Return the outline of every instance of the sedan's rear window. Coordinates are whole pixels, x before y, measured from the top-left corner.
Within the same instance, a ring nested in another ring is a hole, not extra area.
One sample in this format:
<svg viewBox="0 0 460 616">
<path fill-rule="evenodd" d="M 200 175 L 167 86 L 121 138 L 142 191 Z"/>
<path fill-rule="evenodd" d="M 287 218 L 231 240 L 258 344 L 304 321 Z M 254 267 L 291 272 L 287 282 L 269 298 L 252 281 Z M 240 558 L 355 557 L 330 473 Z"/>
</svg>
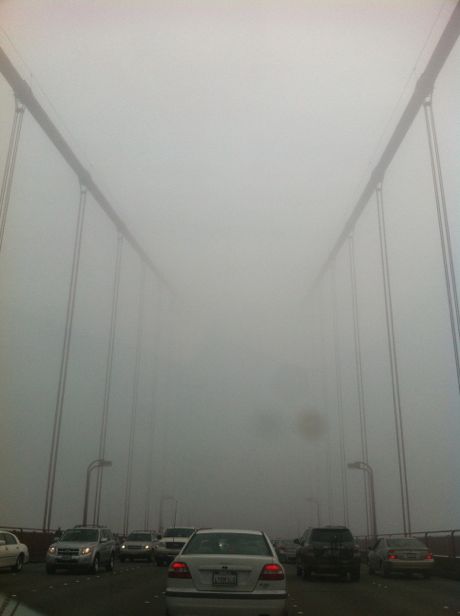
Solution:
<svg viewBox="0 0 460 616">
<path fill-rule="evenodd" d="M 244 533 L 205 533 L 201 534 L 196 534 L 190 541 L 182 553 L 195 554 L 223 554 L 272 556 L 270 549 L 263 535 L 256 535 Z"/>
<path fill-rule="evenodd" d="M 313 529 L 311 536 L 311 542 L 339 543 L 348 542 L 353 542 L 353 537 L 351 533 L 348 529 L 334 529 L 323 528 L 319 529 Z"/>
<path fill-rule="evenodd" d="M 419 540 L 415 538 L 393 538 L 388 541 L 388 545 L 393 548 L 404 548 L 419 549 L 423 548 L 426 549 L 426 546 Z"/>
</svg>

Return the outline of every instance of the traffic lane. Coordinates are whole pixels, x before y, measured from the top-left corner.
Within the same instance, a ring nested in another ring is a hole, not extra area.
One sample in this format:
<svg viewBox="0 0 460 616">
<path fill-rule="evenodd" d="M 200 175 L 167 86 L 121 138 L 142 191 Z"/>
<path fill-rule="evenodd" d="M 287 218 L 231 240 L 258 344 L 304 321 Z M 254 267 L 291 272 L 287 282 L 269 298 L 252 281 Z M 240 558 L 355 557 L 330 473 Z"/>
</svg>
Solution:
<svg viewBox="0 0 460 616">
<path fill-rule="evenodd" d="M 96 576 L 74 572 L 59 572 L 55 575 L 46 575 L 43 565 L 27 565 L 21 574 L 0 573 L 0 609 L 5 598 L 9 603 L 4 611 L 0 610 L 1 616 L 8 616 L 14 612 L 14 616 L 80 616 L 84 614 L 103 616 L 163 616 L 165 612 L 164 590 L 166 585 L 166 569 L 143 563 L 122 564 L 118 563 L 113 573 L 102 572 Z M 295 567 L 288 565 L 286 569 L 288 580 L 289 604 L 289 616 L 320 614 L 331 616 L 433 616 L 439 614 L 460 614 L 460 593 L 457 581 L 435 578 L 429 581 L 420 579 L 369 577 L 362 566 L 362 577 L 359 583 L 344 582 L 333 577 L 327 578 L 314 578 L 309 582 L 295 576 Z"/>
<path fill-rule="evenodd" d="M 25 616 L 31 614 L 45 616 L 79 616 L 83 614 L 103 616 L 142 616 L 162 615 L 166 612 L 164 595 L 167 569 L 144 563 L 134 563 L 126 564 L 116 563 L 115 570 L 111 573 L 103 571 L 96 575 L 90 575 L 86 572 L 68 571 L 59 571 L 54 575 L 47 575 L 43 564 L 28 564 L 20 574 L 0 573 L 0 609 L 3 602 L 8 601 L 8 611 L 0 612 L 3 616 L 12 613 L 15 606 L 14 616 Z"/>
<path fill-rule="evenodd" d="M 460 591 L 458 581 L 439 578 L 428 580 L 416 577 L 409 578 L 401 577 L 383 578 L 379 576 L 369 576 L 362 565 L 360 582 L 351 582 L 343 581 L 333 576 L 313 577 L 308 581 L 296 576 L 295 567 L 290 565 L 286 567 L 289 597 L 289 616 L 297 616 L 303 614 L 324 614 L 328 616 L 433 616 L 451 614 L 460 614 Z"/>
</svg>

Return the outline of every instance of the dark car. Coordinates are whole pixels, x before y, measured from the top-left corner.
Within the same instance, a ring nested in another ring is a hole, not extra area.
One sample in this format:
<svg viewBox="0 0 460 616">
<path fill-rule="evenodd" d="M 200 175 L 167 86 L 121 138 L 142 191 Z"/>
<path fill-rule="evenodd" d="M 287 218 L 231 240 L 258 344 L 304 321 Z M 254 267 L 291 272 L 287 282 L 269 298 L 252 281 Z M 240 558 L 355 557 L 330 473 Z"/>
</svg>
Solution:
<svg viewBox="0 0 460 616">
<path fill-rule="evenodd" d="M 358 581 L 360 577 L 360 551 L 349 529 L 343 526 L 325 526 L 307 529 L 298 542 L 299 546 L 297 550 L 296 559 L 297 575 L 309 579 L 312 573 L 319 574 L 335 574 L 348 577 L 353 581 Z"/>
<path fill-rule="evenodd" d="M 280 562 L 285 564 L 292 563 L 296 563 L 296 556 L 298 545 L 294 540 L 288 539 L 278 539 L 273 541 L 273 544 Z"/>
</svg>

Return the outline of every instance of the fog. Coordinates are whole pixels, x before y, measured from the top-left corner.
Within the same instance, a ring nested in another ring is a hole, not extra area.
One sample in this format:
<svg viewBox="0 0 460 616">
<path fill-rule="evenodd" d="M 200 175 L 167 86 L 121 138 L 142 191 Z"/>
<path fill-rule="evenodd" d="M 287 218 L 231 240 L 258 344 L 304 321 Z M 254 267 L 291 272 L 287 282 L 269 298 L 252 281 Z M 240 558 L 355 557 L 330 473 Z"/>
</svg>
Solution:
<svg viewBox="0 0 460 616">
<path fill-rule="evenodd" d="M 262 528 L 272 535 L 296 536 L 317 520 L 316 501 L 322 523 L 347 523 L 356 535 L 367 533 L 363 473 L 342 465 L 362 459 L 362 450 L 349 253 L 346 244 L 319 282 L 318 275 L 381 154 L 457 3 L 437 0 L 391 2 L 344 0 L 183 2 L 175 1 L 1 0 L 0 5 L 0 45 L 161 274 L 161 279 L 147 268 L 143 296 L 142 332 L 138 331 L 142 264 L 132 245 L 123 243 L 109 403 L 105 457 L 113 463 L 103 474 L 101 521 L 116 531 L 123 530 L 131 426 L 134 430 L 129 529 L 172 524 L 177 500 L 177 525 Z M 0 258 L 0 301 L 1 525 L 38 527 L 42 525 L 54 413 L 56 404 L 79 195 L 79 181 L 29 113 L 25 112 Z M 460 401 L 425 120 L 421 109 L 387 171 L 383 188 L 412 530 L 456 529 L 460 513 Z M 106 381 L 117 237 L 114 227 L 90 193 L 87 199 L 67 371 L 51 527 L 81 523 L 87 465 L 98 456 Z M 376 202 L 371 198 L 353 232 L 369 464 L 374 472 L 379 532 L 402 531 L 398 459 Z M 457 42 L 438 78 L 433 97 L 456 276 L 460 276 L 459 153 L 459 46 Z M 4 170 L 15 97 L 0 75 L 0 169 Z M 94 476 L 89 509 L 93 516 Z"/>
</svg>

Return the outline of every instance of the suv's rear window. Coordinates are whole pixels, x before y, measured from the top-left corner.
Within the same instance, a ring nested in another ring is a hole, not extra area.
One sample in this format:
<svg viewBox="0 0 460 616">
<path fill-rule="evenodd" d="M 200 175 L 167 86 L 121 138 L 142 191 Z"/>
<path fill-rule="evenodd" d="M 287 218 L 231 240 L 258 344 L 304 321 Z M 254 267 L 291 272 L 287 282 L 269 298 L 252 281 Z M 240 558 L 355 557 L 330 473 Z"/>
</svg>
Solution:
<svg viewBox="0 0 460 616">
<path fill-rule="evenodd" d="M 322 528 L 320 529 L 314 529 L 312 532 L 310 541 L 315 542 L 322 542 L 329 543 L 334 542 L 338 543 L 349 542 L 353 542 L 353 537 L 351 533 L 348 529 L 328 529 Z"/>
<path fill-rule="evenodd" d="M 61 541 L 88 542 L 90 541 L 95 542 L 99 541 L 98 540 L 98 530 L 94 529 L 70 529 L 65 531 L 61 538 Z"/>
<path fill-rule="evenodd" d="M 272 556 L 271 552 L 267 543 L 262 535 L 255 535 L 244 533 L 205 533 L 201 534 L 196 534 L 190 541 L 182 553 L 195 554 L 227 554 Z"/>
<path fill-rule="evenodd" d="M 194 531 L 193 529 L 189 528 L 180 528 L 177 527 L 173 528 L 167 528 L 164 534 L 165 537 L 189 537 Z"/>
</svg>

